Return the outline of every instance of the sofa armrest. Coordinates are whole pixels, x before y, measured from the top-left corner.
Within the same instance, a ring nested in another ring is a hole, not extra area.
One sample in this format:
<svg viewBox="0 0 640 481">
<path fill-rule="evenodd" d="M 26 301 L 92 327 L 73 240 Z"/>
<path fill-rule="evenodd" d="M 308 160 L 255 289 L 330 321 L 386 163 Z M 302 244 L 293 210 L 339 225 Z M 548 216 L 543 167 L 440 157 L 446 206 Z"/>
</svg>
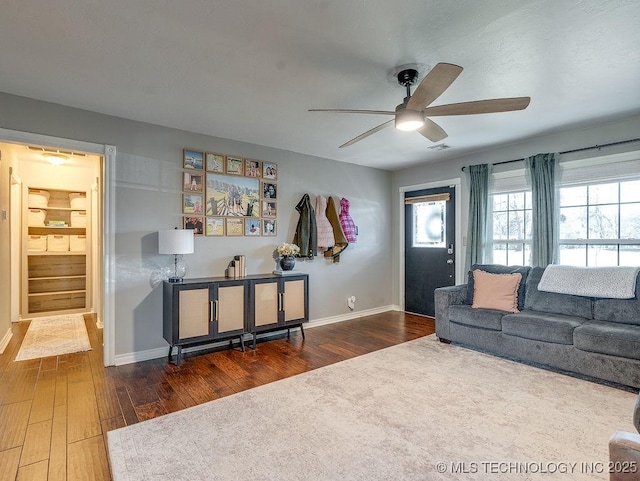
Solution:
<svg viewBox="0 0 640 481">
<path fill-rule="evenodd" d="M 616 431 L 609 441 L 609 453 L 610 457 L 609 461 L 610 481 L 637 481 L 640 477 L 640 435 L 622 431 Z"/>
<path fill-rule="evenodd" d="M 467 292 L 467 284 L 438 288 L 434 291 L 435 301 L 436 335 L 442 340 L 451 341 L 450 332 L 449 306 L 453 305 L 460 305 L 465 303 Z"/>
</svg>

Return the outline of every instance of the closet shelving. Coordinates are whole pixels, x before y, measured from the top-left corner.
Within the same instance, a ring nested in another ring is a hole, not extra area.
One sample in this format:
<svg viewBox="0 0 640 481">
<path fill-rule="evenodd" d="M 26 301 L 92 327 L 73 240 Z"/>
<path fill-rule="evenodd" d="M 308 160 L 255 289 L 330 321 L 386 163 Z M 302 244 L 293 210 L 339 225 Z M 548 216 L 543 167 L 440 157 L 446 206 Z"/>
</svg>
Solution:
<svg viewBox="0 0 640 481">
<path fill-rule="evenodd" d="M 89 237 L 90 224 L 86 201 L 89 192 L 84 191 L 29 187 L 25 211 L 24 261 L 23 292 L 23 314 L 52 314 L 82 310 L 87 307 L 88 274 L 89 270 L 87 250 L 90 246 Z M 43 191 L 49 195 L 48 200 L 38 199 Z M 72 202 L 70 195 L 78 199 Z"/>
</svg>

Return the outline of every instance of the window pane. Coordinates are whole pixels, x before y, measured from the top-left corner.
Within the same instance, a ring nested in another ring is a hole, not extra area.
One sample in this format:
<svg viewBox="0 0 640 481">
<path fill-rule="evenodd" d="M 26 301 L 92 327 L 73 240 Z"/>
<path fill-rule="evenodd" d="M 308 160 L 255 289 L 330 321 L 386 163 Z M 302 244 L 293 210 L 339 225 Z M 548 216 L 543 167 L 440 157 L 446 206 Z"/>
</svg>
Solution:
<svg viewBox="0 0 640 481">
<path fill-rule="evenodd" d="M 508 243 L 507 260 L 507 265 L 523 265 L 524 259 L 524 245 L 521 243 Z"/>
<path fill-rule="evenodd" d="M 501 264 L 506 265 L 507 263 L 507 251 L 506 244 L 502 243 L 494 243 L 493 248 L 493 263 Z"/>
<path fill-rule="evenodd" d="M 620 205 L 620 239 L 640 239 L 640 203 L 630 203 Z"/>
<path fill-rule="evenodd" d="M 413 247 L 444 247 L 446 243 L 445 234 L 445 214 L 446 210 L 445 201 L 440 201 L 436 202 L 426 202 L 413 204 Z"/>
<path fill-rule="evenodd" d="M 525 223 L 525 218 L 523 210 L 513 210 L 509 212 L 509 230 L 508 228 L 509 239 L 524 239 Z"/>
<path fill-rule="evenodd" d="M 525 208 L 530 209 L 532 208 L 532 192 L 530 191 L 526 191 L 525 194 Z"/>
<path fill-rule="evenodd" d="M 531 265 L 531 261 L 532 257 L 531 256 L 531 245 L 529 244 L 525 244 L 524 249 L 525 249 L 524 254 L 524 260 L 523 265 Z"/>
<path fill-rule="evenodd" d="M 507 210 L 508 202 L 508 195 L 506 194 L 500 194 L 496 195 L 493 195 L 493 210 L 494 212 L 501 211 L 505 211 Z"/>
<path fill-rule="evenodd" d="M 507 212 L 500 212 L 498 213 L 494 213 L 493 218 L 493 239 L 508 239 L 508 233 Z"/>
<path fill-rule="evenodd" d="M 566 187 L 560 188 L 560 206 L 570 206 L 587 205 L 587 186 L 581 186 L 579 187 Z"/>
<path fill-rule="evenodd" d="M 517 193 L 513 193 L 509 194 L 509 209 L 524 209 L 524 192 L 521 192 Z"/>
<path fill-rule="evenodd" d="M 609 206 L 589 206 L 589 239 L 618 239 L 618 205 L 611 205 Z"/>
<path fill-rule="evenodd" d="M 620 202 L 636 202 L 640 201 L 640 179 L 635 181 L 620 182 Z"/>
<path fill-rule="evenodd" d="M 628 245 L 626 246 L 620 246 L 619 259 L 619 265 L 624 266 L 640 266 L 640 245 Z"/>
<path fill-rule="evenodd" d="M 560 239 L 587 239 L 587 207 L 565 207 L 560 209 L 559 235 Z"/>
<path fill-rule="evenodd" d="M 527 210 L 526 212 L 525 210 L 525 238 L 526 240 L 530 240 L 532 235 L 532 214 L 531 210 Z"/>
<path fill-rule="evenodd" d="M 563 265 L 586 266 L 586 245 L 559 245 L 559 263 Z"/>
<path fill-rule="evenodd" d="M 617 245 L 588 245 L 588 266 L 617 266 L 618 262 Z"/>
<path fill-rule="evenodd" d="M 608 184 L 602 184 L 592 185 L 588 186 L 589 202 L 590 205 L 608 203 L 618 203 L 618 183 L 610 183 Z"/>
</svg>

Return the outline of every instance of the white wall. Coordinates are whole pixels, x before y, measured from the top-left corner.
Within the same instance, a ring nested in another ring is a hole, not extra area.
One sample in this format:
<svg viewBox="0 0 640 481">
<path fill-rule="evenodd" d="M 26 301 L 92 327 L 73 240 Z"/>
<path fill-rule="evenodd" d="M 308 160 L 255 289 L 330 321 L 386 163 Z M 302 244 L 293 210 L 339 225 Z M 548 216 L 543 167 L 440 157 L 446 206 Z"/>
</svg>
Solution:
<svg viewBox="0 0 640 481">
<path fill-rule="evenodd" d="M 276 244 L 292 240 L 298 216 L 295 206 L 304 193 L 343 196 L 351 201 L 351 214 L 359 229 L 359 241 L 349 246 L 337 265 L 320 257 L 312 261 L 298 262 L 297 269 L 310 274 L 310 319 L 319 320 L 349 314 L 346 299 L 352 295 L 357 297 L 356 312 L 392 306 L 389 272 L 391 267 L 391 238 L 388 227 L 391 216 L 390 173 L 383 171 L 275 149 L 150 125 L 0 93 L 0 128 L 29 132 L 82 141 L 113 145 L 117 147 L 115 190 L 116 203 L 115 226 L 116 253 L 115 314 L 115 351 L 117 357 L 167 346 L 162 337 L 162 290 L 157 283 L 159 270 L 171 265 L 171 257 L 157 255 L 157 231 L 180 225 L 182 200 L 181 182 L 182 148 L 187 148 L 224 153 L 278 163 L 278 235 L 274 237 L 197 237 L 195 246 L 196 254 L 185 256 L 189 277 L 221 276 L 229 260 L 236 254 L 247 255 L 248 274 L 269 273 L 274 267 L 272 253 Z M 3 190 L 0 207 L 5 206 Z M 0 324 L 0 339 L 4 331 Z"/>
<path fill-rule="evenodd" d="M 399 191 L 403 187 L 425 183 L 431 183 L 461 177 L 461 196 L 456 200 L 461 201 L 462 213 L 459 223 L 464 237 L 467 233 L 469 196 L 467 178 L 461 168 L 468 165 L 498 162 L 522 158 L 540 153 L 551 152 L 559 152 L 597 145 L 622 141 L 640 137 L 640 115 L 626 119 L 608 122 L 600 125 L 569 130 L 463 156 L 435 163 L 428 163 L 394 172 L 391 181 L 392 197 L 391 224 L 399 229 Z M 400 251 L 399 236 L 393 235 L 392 243 L 393 302 L 401 306 L 405 305 L 399 293 Z M 563 155 L 559 158 L 561 162 L 581 158 L 597 156 L 604 152 L 611 153 L 640 150 L 640 141 L 620 146 Z M 495 171 L 522 168 L 524 163 L 516 163 L 497 167 Z M 465 246 L 458 247 L 457 262 L 464 262 Z"/>
</svg>

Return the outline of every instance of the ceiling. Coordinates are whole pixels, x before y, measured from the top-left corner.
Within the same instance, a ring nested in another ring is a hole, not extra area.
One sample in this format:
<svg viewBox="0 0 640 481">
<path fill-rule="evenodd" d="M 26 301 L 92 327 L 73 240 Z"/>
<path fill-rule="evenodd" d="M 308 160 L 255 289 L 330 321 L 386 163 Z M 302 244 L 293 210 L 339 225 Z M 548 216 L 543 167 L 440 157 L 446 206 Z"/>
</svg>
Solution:
<svg viewBox="0 0 640 481">
<path fill-rule="evenodd" d="M 640 114 L 640 2 L 634 0 L 312 0 L 4 0 L 0 17 L 0 91 L 139 121 L 388 170 L 455 157 L 474 151 L 576 127 Z M 448 132 L 447 150 L 429 149 L 435 145 L 417 133 L 386 129 L 341 150 L 340 145 L 390 118 L 384 116 L 307 112 L 311 108 L 335 108 L 393 110 L 406 93 L 389 75 L 397 66 L 408 63 L 421 65 L 422 75 L 438 62 L 449 62 L 465 67 L 461 75 L 433 105 L 501 97 L 531 96 L 531 105 L 524 111 L 469 116 L 433 118 Z"/>
</svg>

